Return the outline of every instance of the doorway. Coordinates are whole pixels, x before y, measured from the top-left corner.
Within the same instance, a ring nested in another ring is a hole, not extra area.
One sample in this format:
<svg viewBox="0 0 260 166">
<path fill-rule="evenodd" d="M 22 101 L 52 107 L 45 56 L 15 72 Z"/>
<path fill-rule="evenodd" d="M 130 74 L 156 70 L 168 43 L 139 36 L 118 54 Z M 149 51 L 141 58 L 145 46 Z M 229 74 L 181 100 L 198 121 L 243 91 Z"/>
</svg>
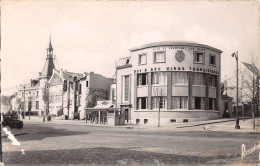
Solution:
<svg viewBox="0 0 260 166">
<path fill-rule="evenodd" d="M 129 109 L 125 109 L 125 123 L 128 124 L 129 122 Z"/>
</svg>

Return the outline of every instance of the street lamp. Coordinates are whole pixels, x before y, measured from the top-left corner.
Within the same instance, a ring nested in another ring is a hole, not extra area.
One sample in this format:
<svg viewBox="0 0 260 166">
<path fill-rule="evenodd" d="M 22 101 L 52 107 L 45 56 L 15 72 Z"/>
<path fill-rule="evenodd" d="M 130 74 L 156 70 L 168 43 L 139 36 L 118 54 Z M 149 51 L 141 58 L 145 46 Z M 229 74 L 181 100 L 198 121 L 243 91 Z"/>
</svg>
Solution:
<svg viewBox="0 0 260 166">
<path fill-rule="evenodd" d="M 240 129 L 239 123 L 238 112 L 238 50 L 235 54 L 235 51 L 232 55 L 232 57 L 235 57 L 236 59 L 236 69 L 237 73 L 236 74 L 237 80 L 237 84 L 236 91 L 237 91 L 236 98 L 237 96 L 236 103 L 236 124 L 235 129 Z"/>
<path fill-rule="evenodd" d="M 25 118 L 24 119 L 25 111 L 25 89 L 26 87 L 24 83 L 23 85 L 20 86 L 23 87 L 24 92 L 23 93 L 24 100 L 23 107 L 23 114 L 22 115 L 24 120 Z"/>
</svg>

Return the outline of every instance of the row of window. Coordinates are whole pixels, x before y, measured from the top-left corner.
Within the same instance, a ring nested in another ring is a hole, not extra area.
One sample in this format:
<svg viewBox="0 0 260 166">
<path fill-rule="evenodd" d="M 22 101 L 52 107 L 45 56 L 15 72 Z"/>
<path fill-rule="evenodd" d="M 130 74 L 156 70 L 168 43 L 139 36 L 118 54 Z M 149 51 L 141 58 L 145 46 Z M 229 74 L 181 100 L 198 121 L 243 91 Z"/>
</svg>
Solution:
<svg viewBox="0 0 260 166">
<path fill-rule="evenodd" d="M 38 110 L 39 109 L 39 101 L 35 101 L 35 105 L 32 104 L 32 101 L 26 102 L 25 108 L 27 108 L 27 110 L 34 111 L 34 109 Z M 35 106 L 35 108 L 32 108 L 33 106 Z M 23 105 L 23 104 L 22 104 Z M 23 107 L 23 106 L 22 106 Z"/>
<path fill-rule="evenodd" d="M 165 51 L 161 51 L 159 52 L 154 52 L 153 55 L 153 62 L 156 63 L 162 63 L 166 62 L 166 56 Z M 203 52 L 194 52 L 194 63 L 198 63 L 203 64 L 205 63 L 205 53 Z M 147 54 L 141 54 L 139 55 L 138 64 L 141 65 L 147 64 Z M 216 64 L 216 56 L 214 55 L 209 55 L 209 64 L 213 66 L 217 65 Z"/>
<path fill-rule="evenodd" d="M 187 96 L 185 97 L 172 97 L 171 100 L 171 109 L 188 109 L 188 98 Z M 154 109 L 158 109 L 159 107 L 162 109 L 167 109 L 167 97 L 152 97 L 151 108 Z M 192 100 L 192 109 L 205 109 L 205 98 L 201 97 L 193 97 Z M 148 101 L 147 97 L 138 97 L 137 100 L 137 109 L 147 109 L 148 107 Z M 209 110 L 215 110 L 215 99 L 213 98 L 209 98 Z"/>
<path fill-rule="evenodd" d="M 154 72 L 152 73 L 152 77 L 151 79 L 152 85 L 166 85 L 167 83 L 167 72 Z M 172 81 L 171 79 L 172 84 L 182 84 L 187 85 L 188 83 L 188 73 L 186 72 L 172 72 Z M 194 73 L 193 78 L 193 85 L 205 85 L 205 75 L 202 73 Z M 148 85 L 148 75 L 147 73 L 137 74 L 137 85 L 139 86 Z M 209 75 L 209 86 L 216 86 L 216 76 L 214 75 Z"/>
<path fill-rule="evenodd" d="M 30 93 L 32 92 L 26 92 L 25 95 L 28 96 L 35 96 L 35 94 L 38 98 L 39 94 L 39 91 L 34 92 Z M 24 97 L 24 92 L 21 93 L 22 97 Z"/>
</svg>

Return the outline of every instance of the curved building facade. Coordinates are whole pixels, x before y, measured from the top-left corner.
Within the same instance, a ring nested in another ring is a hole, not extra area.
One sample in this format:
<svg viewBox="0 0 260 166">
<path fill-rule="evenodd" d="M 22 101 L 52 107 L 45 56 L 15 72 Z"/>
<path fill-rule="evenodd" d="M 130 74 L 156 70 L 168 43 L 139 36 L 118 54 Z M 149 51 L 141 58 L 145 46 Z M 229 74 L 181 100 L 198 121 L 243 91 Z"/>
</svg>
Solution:
<svg viewBox="0 0 260 166">
<path fill-rule="evenodd" d="M 125 122 L 135 124 L 157 124 L 159 118 L 161 124 L 166 124 L 180 122 L 186 122 L 199 121 L 218 118 L 219 116 L 221 92 L 220 92 L 221 50 L 205 45 L 191 42 L 171 41 L 164 41 L 141 46 L 130 49 L 130 56 L 117 60 L 117 85 L 116 106 L 122 109 L 125 114 Z M 159 106 L 160 108 L 160 119 L 159 116 Z"/>
</svg>

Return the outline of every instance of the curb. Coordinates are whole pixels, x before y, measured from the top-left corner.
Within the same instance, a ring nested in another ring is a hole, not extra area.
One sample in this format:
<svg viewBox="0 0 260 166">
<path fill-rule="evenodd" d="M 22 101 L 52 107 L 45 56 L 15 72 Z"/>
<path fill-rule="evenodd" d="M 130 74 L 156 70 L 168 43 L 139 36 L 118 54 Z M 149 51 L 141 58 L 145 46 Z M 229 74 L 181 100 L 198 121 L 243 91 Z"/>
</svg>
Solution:
<svg viewBox="0 0 260 166">
<path fill-rule="evenodd" d="M 62 120 L 54 121 L 53 120 L 44 122 L 40 121 L 31 121 L 27 120 L 25 121 L 30 123 L 47 124 L 58 124 L 69 125 L 84 126 L 99 127 L 116 128 L 124 128 L 128 129 L 131 128 L 141 129 L 146 128 L 150 128 L 150 127 L 146 126 L 142 126 L 134 124 L 128 125 L 117 126 L 99 125 L 92 124 L 80 123 L 73 121 Z M 194 124 L 184 125 L 180 124 L 181 126 L 172 125 L 168 125 L 162 126 L 160 127 L 167 127 L 172 126 L 176 128 L 184 128 L 200 126 L 205 125 L 220 123 L 234 121 L 236 121 L 236 119 L 232 119 L 234 118 L 230 119 L 229 119 L 217 121 L 213 121 L 213 122 L 209 120 L 210 121 L 202 122 L 193 122 L 191 123 L 196 123 L 198 124 Z M 253 117 L 240 117 L 240 120 L 250 119 Z M 152 126 L 151 127 L 152 128 L 153 128 Z"/>
<path fill-rule="evenodd" d="M 191 125 L 183 126 L 175 127 L 177 128 L 181 128 L 192 127 L 205 125 L 219 123 L 225 122 L 236 121 L 236 119 L 231 119 L 227 120 L 223 120 L 221 121 L 209 122 L 203 123 Z M 246 117 L 244 118 L 240 118 L 240 120 L 251 119 L 251 117 Z"/>
</svg>

